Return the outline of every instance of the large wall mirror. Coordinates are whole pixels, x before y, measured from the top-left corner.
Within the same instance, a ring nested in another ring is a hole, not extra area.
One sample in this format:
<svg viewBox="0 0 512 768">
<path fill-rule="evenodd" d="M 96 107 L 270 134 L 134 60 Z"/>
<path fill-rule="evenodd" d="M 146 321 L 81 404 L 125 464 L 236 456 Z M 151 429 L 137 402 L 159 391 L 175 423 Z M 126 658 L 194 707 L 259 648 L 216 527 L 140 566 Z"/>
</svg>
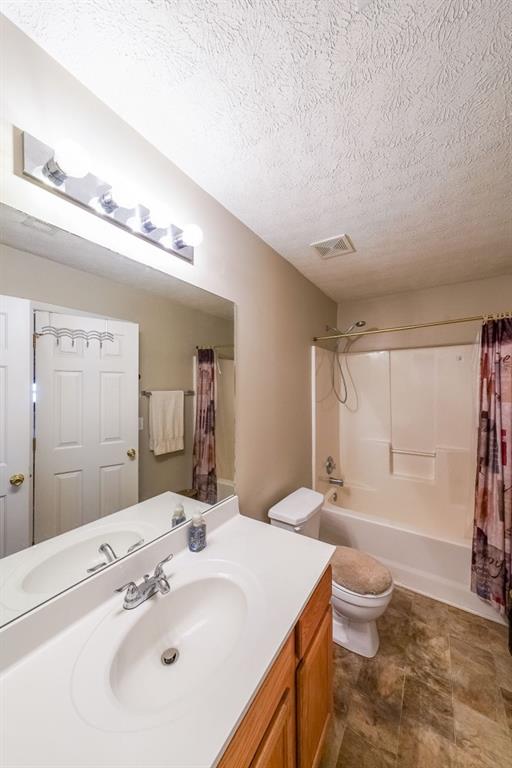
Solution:
<svg viewBox="0 0 512 768">
<path fill-rule="evenodd" d="M 8 207 L 1 206 L 0 305 L 0 624 L 4 624 L 185 522 L 196 509 L 203 511 L 234 493 L 235 377 L 233 303 L 146 267 Z"/>
</svg>

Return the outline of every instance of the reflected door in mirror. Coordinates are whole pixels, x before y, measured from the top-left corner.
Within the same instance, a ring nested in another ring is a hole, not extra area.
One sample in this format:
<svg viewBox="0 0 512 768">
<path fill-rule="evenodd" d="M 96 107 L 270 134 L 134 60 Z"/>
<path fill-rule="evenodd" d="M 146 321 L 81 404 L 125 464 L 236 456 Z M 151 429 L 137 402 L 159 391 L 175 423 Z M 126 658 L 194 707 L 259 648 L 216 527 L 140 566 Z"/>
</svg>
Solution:
<svg viewBox="0 0 512 768">
<path fill-rule="evenodd" d="M 30 448 L 30 373 L 31 325 L 30 302 L 20 298 L 0 296 L 0 558 L 23 549 L 31 544 L 31 522 L 30 505 L 31 501 Z"/>
<path fill-rule="evenodd" d="M 105 330 L 105 319 L 36 311 L 35 316 L 36 327 L 35 378 L 36 383 L 35 426 L 34 542 L 39 542 L 137 503 L 138 499 L 138 461 L 134 446 L 138 446 L 138 324 L 108 320 L 108 329 L 113 335 L 113 340 L 95 338 Z M 88 339 L 75 336 L 78 331 L 91 335 Z M 62 329 L 70 329 L 70 336 L 62 334 Z"/>
</svg>

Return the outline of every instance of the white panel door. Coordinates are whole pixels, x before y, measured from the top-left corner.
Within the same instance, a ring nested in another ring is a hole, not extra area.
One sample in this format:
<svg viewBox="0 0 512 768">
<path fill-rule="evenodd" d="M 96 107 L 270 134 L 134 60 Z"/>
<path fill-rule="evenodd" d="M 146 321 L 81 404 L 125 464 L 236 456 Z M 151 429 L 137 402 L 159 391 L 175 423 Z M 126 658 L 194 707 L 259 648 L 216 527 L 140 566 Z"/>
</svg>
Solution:
<svg viewBox="0 0 512 768">
<path fill-rule="evenodd" d="M 45 326 L 113 333 L 114 341 L 105 341 L 61 338 L 45 334 L 36 336 L 35 374 L 37 395 L 35 417 L 34 540 L 38 542 L 137 503 L 138 497 L 138 324 L 57 313 L 37 311 L 35 321 L 36 332 L 40 334 Z"/>
<path fill-rule="evenodd" d="M 31 366 L 32 336 L 30 302 L 26 300 L 7 296 L 0 296 L 0 558 L 30 546 L 32 542 L 31 491 Z M 20 485 L 14 484 L 21 480 L 22 475 L 23 479 Z"/>
</svg>

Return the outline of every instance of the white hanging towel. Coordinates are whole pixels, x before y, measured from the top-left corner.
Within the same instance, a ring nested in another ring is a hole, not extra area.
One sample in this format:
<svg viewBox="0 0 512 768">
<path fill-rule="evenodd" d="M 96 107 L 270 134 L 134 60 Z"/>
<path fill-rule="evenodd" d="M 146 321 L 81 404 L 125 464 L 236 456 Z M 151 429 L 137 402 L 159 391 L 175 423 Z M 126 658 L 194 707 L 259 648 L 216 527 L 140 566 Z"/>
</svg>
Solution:
<svg viewBox="0 0 512 768">
<path fill-rule="evenodd" d="M 184 391 L 151 391 L 149 407 L 149 449 L 158 455 L 184 450 Z"/>
</svg>

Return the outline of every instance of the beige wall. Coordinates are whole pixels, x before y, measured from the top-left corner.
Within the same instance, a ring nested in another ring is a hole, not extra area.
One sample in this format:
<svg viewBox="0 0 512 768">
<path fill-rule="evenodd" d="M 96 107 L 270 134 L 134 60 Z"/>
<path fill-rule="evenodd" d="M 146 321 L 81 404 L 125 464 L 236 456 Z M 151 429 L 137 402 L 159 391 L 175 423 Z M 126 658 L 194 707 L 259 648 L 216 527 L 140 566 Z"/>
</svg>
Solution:
<svg viewBox="0 0 512 768">
<path fill-rule="evenodd" d="M 2 173 L 1 198 L 6 204 L 236 302 L 237 306 L 236 352 L 237 372 L 236 477 L 242 512 L 263 519 L 269 506 L 294 488 L 311 482 L 310 337 L 322 333 L 326 322 L 335 322 L 336 305 L 303 277 L 294 268 L 185 175 L 14 26 L 2 16 L 1 26 L 3 78 L 0 128 Z M 14 160 L 13 124 L 54 146 L 59 137 L 69 136 L 87 148 L 97 170 L 105 163 L 134 181 L 141 192 L 165 201 L 176 213 L 176 223 L 197 222 L 202 228 L 205 236 L 193 266 L 168 254 L 13 174 Z"/>
<path fill-rule="evenodd" d="M 232 321 L 201 312 L 168 299 L 50 261 L 1 244 L 0 249 L 0 293 L 21 297 L 139 323 L 141 389 L 191 389 L 193 385 L 193 356 L 197 344 L 233 344 L 234 325 Z M 193 398 L 185 398 L 185 451 L 156 457 L 148 449 L 148 400 L 142 396 L 140 402 L 140 413 L 144 421 L 144 428 L 139 434 L 139 495 L 142 500 L 167 490 L 179 490 L 191 486 L 193 433 Z"/>
<path fill-rule="evenodd" d="M 338 327 L 345 328 L 354 320 L 365 319 L 368 327 L 383 328 L 488 313 L 512 310 L 512 274 L 496 278 L 455 284 L 422 290 L 406 292 L 370 299 L 342 303 L 338 308 Z M 385 349 L 471 343 L 476 339 L 480 324 L 476 322 L 369 336 L 358 340 L 352 347 L 353 352 L 374 349 Z"/>
</svg>

